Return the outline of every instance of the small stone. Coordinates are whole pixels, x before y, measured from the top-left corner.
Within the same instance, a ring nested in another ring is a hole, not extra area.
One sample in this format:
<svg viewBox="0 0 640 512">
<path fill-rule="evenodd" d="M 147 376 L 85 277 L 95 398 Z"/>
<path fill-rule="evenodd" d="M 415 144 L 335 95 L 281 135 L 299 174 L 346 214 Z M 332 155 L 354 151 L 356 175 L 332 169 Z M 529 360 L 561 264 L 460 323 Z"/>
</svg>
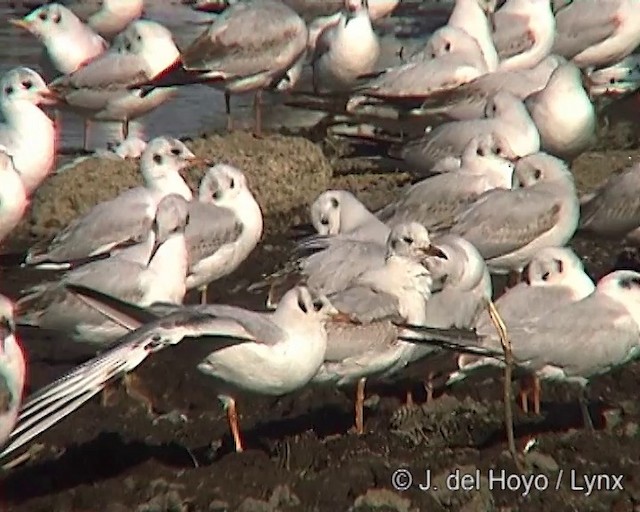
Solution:
<svg viewBox="0 0 640 512">
<path fill-rule="evenodd" d="M 230 507 L 228 502 L 221 500 L 215 499 L 217 500 L 214 500 L 210 503 L 208 508 L 209 512 L 226 512 L 230 510 Z"/>
<path fill-rule="evenodd" d="M 628 422 L 625 426 L 624 432 L 627 437 L 635 437 L 638 433 L 639 429 L 639 425 L 637 423 L 633 422 Z"/>
<path fill-rule="evenodd" d="M 536 451 L 532 451 L 525 456 L 526 460 L 532 467 L 537 469 L 545 473 L 554 473 L 559 470 L 559 466 L 555 459 L 549 455 Z"/>
<path fill-rule="evenodd" d="M 605 421 L 605 429 L 609 432 L 613 431 L 616 427 L 620 425 L 622 421 L 622 410 L 617 408 L 613 409 L 609 409 L 603 412 L 602 414 Z"/>
<path fill-rule="evenodd" d="M 396 493 L 388 489 L 369 489 L 365 494 L 358 497 L 355 501 L 352 510 L 380 509 L 391 510 L 399 512 L 409 512 L 411 503 L 409 499 L 401 497 Z"/>
<path fill-rule="evenodd" d="M 265 501 L 249 497 L 242 501 L 242 502 L 237 509 L 237 512 L 274 512 L 278 510 L 269 503 Z"/>
<path fill-rule="evenodd" d="M 275 487 L 269 500 L 269 504 L 274 508 L 283 507 L 298 507 L 301 503 L 300 499 L 295 495 L 287 485 L 279 485 Z"/>
</svg>

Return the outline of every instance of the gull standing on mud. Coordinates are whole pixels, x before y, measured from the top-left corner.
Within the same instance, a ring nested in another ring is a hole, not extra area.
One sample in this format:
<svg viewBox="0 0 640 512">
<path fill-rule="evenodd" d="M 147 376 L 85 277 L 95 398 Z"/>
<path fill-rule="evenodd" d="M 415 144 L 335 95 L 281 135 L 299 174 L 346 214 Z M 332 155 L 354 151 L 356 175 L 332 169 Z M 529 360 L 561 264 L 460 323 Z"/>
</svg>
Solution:
<svg viewBox="0 0 640 512">
<path fill-rule="evenodd" d="M 13 160 L 4 147 L 0 146 L 0 244 L 13 230 L 20 222 L 26 210 L 28 203 L 27 193 L 23 183 L 13 164 Z"/>
<path fill-rule="evenodd" d="M 28 194 L 32 193 L 53 169 L 55 157 L 56 133 L 53 121 L 41 110 L 40 105 L 49 105 L 55 103 L 57 99 L 39 75 L 29 68 L 19 67 L 6 72 L 0 79 L 0 112 L 4 118 L 4 123 L 0 123 L 0 143 L 12 158 L 14 167 L 20 176 Z"/>
<path fill-rule="evenodd" d="M 589 147 L 596 140 L 596 114 L 595 109 L 587 93 L 583 87 L 581 71 L 571 62 L 565 62 L 555 69 L 544 89 L 528 97 L 525 101 L 528 110 L 537 128 L 540 135 L 542 150 L 569 161 L 576 157 Z"/>
<path fill-rule="evenodd" d="M 24 262 L 28 265 L 35 265 L 52 268 L 68 268 L 75 261 L 113 252 L 132 243 L 139 242 L 145 239 L 153 223 L 159 202 L 168 194 L 178 194 L 186 200 L 192 200 L 192 193 L 180 174 L 181 169 L 202 162 L 181 141 L 168 137 L 158 137 L 148 144 L 140 160 L 140 168 L 144 185 L 125 191 L 114 199 L 100 203 L 72 222 L 55 236 L 53 240 L 43 249 L 37 245 L 30 250 Z"/>
<path fill-rule="evenodd" d="M 159 87 L 202 83 L 224 89 L 228 130 L 233 129 L 230 107 L 230 95 L 255 91 L 255 132 L 261 134 L 261 106 L 263 90 L 276 87 L 286 78 L 290 69 L 299 65 L 307 49 L 308 30 L 304 21 L 290 8 L 278 0 L 248 0 L 234 4 L 215 20 L 209 28 L 178 56 L 173 59 L 156 79 L 152 77 L 139 82 L 152 91 Z"/>
<path fill-rule="evenodd" d="M 529 69 L 536 65 L 550 53 L 554 43 L 556 24 L 549 0 L 509 0 L 492 15 L 493 28 L 493 41 L 497 49 L 500 60 L 498 69 L 505 71 L 523 69 Z"/>
<path fill-rule="evenodd" d="M 188 264 L 188 258 L 184 232 L 189 220 L 188 203 L 180 196 L 172 193 L 160 201 L 152 228 L 140 244 L 123 250 L 113 257 L 92 262 L 69 271 L 58 281 L 37 285 L 30 289 L 17 303 L 20 313 L 17 323 L 66 332 L 77 342 L 101 344 L 110 343 L 127 332 L 122 326 L 114 323 L 101 314 L 90 308 L 66 290 L 65 285 L 70 284 L 84 286 L 133 304 L 145 306 L 158 302 L 181 304 L 186 292 L 185 284 Z"/>
<path fill-rule="evenodd" d="M 570 248 L 543 248 L 533 257 L 523 274 L 523 281 L 508 289 L 495 303 L 497 309 L 508 330 L 514 325 L 535 320 L 543 317 L 556 308 L 584 299 L 596 289 L 590 277 L 586 274 L 581 260 Z M 533 409 L 535 414 L 540 414 L 540 382 L 535 376 L 532 383 L 524 382 L 520 392 L 521 405 L 524 412 L 528 412 L 528 393 L 533 392 Z M 477 332 L 483 335 L 489 335 L 495 332 L 495 326 L 486 310 L 481 313 L 475 325 Z M 460 368 L 472 363 L 474 358 L 468 355 L 462 355 L 457 359 Z M 456 382 L 457 375 L 451 375 L 450 382 Z"/>
<path fill-rule="evenodd" d="M 314 52 L 311 58 L 311 64 L 313 72 L 313 92 L 349 89 L 359 77 L 374 71 L 380 52 L 380 44 L 371 24 L 367 0 L 345 0 L 344 9 L 334 23 L 325 27 L 316 40 Z"/>
<path fill-rule="evenodd" d="M 579 203 L 572 174 L 563 161 L 544 153 L 537 153 L 518 160 L 513 177 L 513 188 L 509 190 L 496 189 L 486 192 L 473 204 L 454 219 L 451 227 L 442 226 L 443 230 L 460 236 L 468 240 L 480 251 L 492 273 L 520 272 L 540 249 L 547 247 L 563 247 L 571 239 L 577 228 L 579 217 Z"/>
<path fill-rule="evenodd" d="M 608 372 L 631 361 L 640 355 L 640 274 L 633 271 L 621 270 L 610 273 L 598 282 L 594 292 L 583 299 L 551 310 L 535 319 L 522 321 L 508 329 L 515 366 L 536 375 L 543 380 L 562 381 L 579 386 L 582 392 L 580 402 L 585 426 L 594 429 L 587 407 L 588 382 L 594 377 Z M 449 380 L 459 380 L 486 366 L 503 366 L 501 362 L 491 356 L 468 361 Z M 494 350 L 501 346 L 495 330 L 490 334 L 478 336 L 479 347 Z"/>
<path fill-rule="evenodd" d="M 4 445 L 15 426 L 22 400 L 26 378 L 26 364 L 23 351 L 16 337 L 16 326 L 14 318 L 14 306 L 8 298 L 0 295 L 0 353 L 0 445 Z"/>
<path fill-rule="evenodd" d="M 186 281 L 187 289 L 198 288 L 201 292 L 201 303 L 206 304 L 207 284 L 229 274 L 236 270 L 255 248 L 262 235 L 263 227 L 263 218 L 261 209 L 250 190 L 245 175 L 237 168 L 224 164 L 218 164 L 207 171 L 200 184 L 198 200 L 189 202 L 190 221 L 185 232 L 189 257 L 189 268 Z"/>
<path fill-rule="evenodd" d="M 129 121 L 145 115 L 165 102 L 175 94 L 175 88 L 164 88 L 144 93 L 134 84 L 153 79 L 180 56 L 170 31 L 156 22 L 145 20 L 139 20 L 132 23 L 116 37 L 110 49 L 72 73 L 58 78 L 50 84 L 51 89 L 62 98 L 62 106 L 94 120 L 122 122 L 122 138 L 127 139 Z"/>
<path fill-rule="evenodd" d="M 540 137 L 535 125 L 522 101 L 510 93 L 500 91 L 487 104 L 485 112 L 485 118 L 470 120 L 449 122 L 435 128 L 419 139 L 409 142 L 396 152 L 399 157 L 406 161 L 421 161 L 423 167 L 429 168 L 433 166 L 441 159 L 448 156 L 461 156 L 472 138 L 484 133 L 494 133 L 505 140 L 516 156 L 522 157 L 539 151 L 540 143 Z"/>
<path fill-rule="evenodd" d="M 569 59 L 581 69 L 606 66 L 614 64 L 633 52 L 640 43 L 640 32 L 637 28 L 640 24 L 640 0 L 591 0 L 565 1 L 566 5 L 556 12 L 556 37 L 552 52 Z"/>
<path fill-rule="evenodd" d="M 426 228 L 416 223 L 409 223 L 398 226 L 392 230 L 387 243 L 385 260 L 381 266 L 364 273 L 348 287 L 328 297 L 331 303 L 343 317 L 336 317 L 327 323 L 327 348 L 323 364 L 312 382 L 327 383 L 342 386 L 357 382 L 355 414 L 355 427 L 358 434 L 364 433 L 363 414 L 364 388 L 367 377 L 382 374 L 397 366 L 404 368 L 415 345 L 398 340 L 400 328 L 395 326 L 394 321 L 411 325 L 424 325 L 426 314 L 425 310 L 431 293 L 432 278 L 421 262 L 428 256 L 446 257 L 440 249 L 432 244 Z"/>
<path fill-rule="evenodd" d="M 451 220 L 472 204 L 484 193 L 495 188 L 510 188 L 515 165 L 510 161 L 491 153 L 487 154 L 482 146 L 485 138 L 480 136 L 472 138 L 461 158 L 461 165 L 458 170 L 435 175 L 415 183 L 402 193 L 400 198 L 388 205 L 377 213 L 378 218 L 391 226 L 401 222 L 414 221 L 424 225 L 428 229 Z"/>
</svg>

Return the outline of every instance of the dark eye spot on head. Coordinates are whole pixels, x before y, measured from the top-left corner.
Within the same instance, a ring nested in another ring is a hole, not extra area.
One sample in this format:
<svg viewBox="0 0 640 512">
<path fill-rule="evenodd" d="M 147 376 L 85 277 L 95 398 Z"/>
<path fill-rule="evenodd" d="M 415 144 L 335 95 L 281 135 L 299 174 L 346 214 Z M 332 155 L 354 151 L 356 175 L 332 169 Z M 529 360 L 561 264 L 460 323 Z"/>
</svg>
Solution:
<svg viewBox="0 0 640 512">
<path fill-rule="evenodd" d="M 451 49 L 451 43 L 449 42 L 447 42 L 444 47 L 445 51 L 449 52 Z"/>
<path fill-rule="evenodd" d="M 559 273 L 562 273 L 564 268 L 564 265 L 562 260 L 555 260 L 556 265 Z"/>
<path fill-rule="evenodd" d="M 394 239 L 393 241 L 392 239 L 390 246 L 391 244 L 391 248 L 395 250 L 397 246 L 398 242 L 398 240 Z"/>
<path fill-rule="evenodd" d="M 136 38 L 138 41 L 142 41 L 142 39 L 141 35 L 138 34 Z"/>
<path fill-rule="evenodd" d="M 320 221 L 321 225 L 325 226 L 329 225 L 329 220 L 325 217 L 321 217 Z"/>
<path fill-rule="evenodd" d="M 29 89 L 33 87 L 33 82 L 30 80 L 25 80 L 21 82 L 22 86 L 26 89 Z"/>
<path fill-rule="evenodd" d="M 177 156 L 179 156 L 181 154 L 181 150 L 177 148 L 173 148 L 171 151 L 171 154 Z"/>
<path fill-rule="evenodd" d="M 153 157 L 153 161 L 157 164 L 161 164 L 163 161 L 162 155 L 156 153 Z"/>
<path fill-rule="evenodd" d="M 322 309 L 323 305 L 323 303 L 321 300 L 317 300 L 313 302 L 314 311 L 318 312 Z"/>
<path fill-rule="evenodd" d="M 306 306 L 303 300 L 301 299 L 298 300 L 298 305 L 301 310 L 303 313 L 307 313 L 308 311 Z"/>
<path fill-rule="evenodd" d="M 338 208 L 339 204 L 339 201 L 335 198 L 331 198 L 330 201 L 332 207 L 334 208 Z"/>
<path fill-rule="evenodd" d="M 130 42 L 126 42 L 124 46 L 125 50 L 129 52 L 130 50 L 131 52 L 132 46 Z"/>
<path fill-rule="evenodd" d="M 609 83 L 611 84 L 615 84 L 615 78 L 610 78 Z"/>
<path fill-rule="evenodd" d="M 482 148 L 478 147 L 476 153 L 479 156 L 485 156 L 484 150 Z"/>
<path fill-rule="evenodd" d="M 414 243 L 414 239 L 408 236 L 404 236 L 402 240 L 407 244 L 410 245 Z"/>
<path fill-rule="evenodd" d="M 232 178 L 230 182 L 230 189 L 234 189 L 235 187 L 235 180 Z"/>
<path fill-rule="evenodd" d="M 43 12 L 40 12 L 39 17 L 42 21 L 46 21 L 48 16 L 47 17 L 47 13 L 45 11 L 41 11 Z"/>
<path fill-rule="evenodd" d="M 4 90 L 4 91 L 6 95 L 10 95 L 14 92 L 14 88 L 11 86 L 7 86 Z"/>
<path fill-rule="evenodd" d="M 215 201 L 216 200 L 220 199 L 221 195 L 221 192 L 217 190 L 218 191 L 213 192 L 212 197 Z"/>
<path fill-rule="evenodd" d="M 502 148 L 498 146 L 498 147 L 495 148 L 495 151 L 496 155 L 501 155 L 502 153 Z"/>
<path fill-rule="evenodd" d="M 56 14 L 52 15 L 52 21 L 57 24 L 59 24 L 61 20 L 61 16 L 59 14 Z"/>
<path fill-rule="evenodd" d="M 185 224 L 189 224 L 190 220 L 190 215 L 187 215 L 185 219 Z"/>
<path fill-rule="evenodd" d="M 542 279 L 543 281 L 547 281 L 549 279 L 550 275 L 550 274 L 551 273 L 547 272 L 542 275 Z"/>
<path fill-rule="evenodd" d="M 542 176 L 542 171 L 540 169 L 536 169 L 534 173 L 534 178 L 536 179 L 540 179 Z"/>
</svg>

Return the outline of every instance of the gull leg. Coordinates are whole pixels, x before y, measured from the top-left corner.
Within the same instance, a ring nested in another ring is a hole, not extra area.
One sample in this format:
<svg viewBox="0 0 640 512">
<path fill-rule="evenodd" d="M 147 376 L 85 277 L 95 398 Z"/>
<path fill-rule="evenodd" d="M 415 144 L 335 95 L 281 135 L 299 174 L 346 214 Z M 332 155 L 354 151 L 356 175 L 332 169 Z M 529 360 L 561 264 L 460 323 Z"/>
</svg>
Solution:
<svg viewBox="0 0 640 512">
<path fill-rule="evenodd" d="M 202 306 L 207 304 L 207 285 L 205 285 L 199 289 L 199 290 L 201 294 L 200 300 Z"/>
<path fill-rule="evenodd" d="M 529 396 L 533 387 L 533 382 L 532 378 L 528 374 L 520 379 L 519 384 L 519 395 L 520 403 L 522 411 L 526 414 L 528 413 Z"/>
<path fill-rule="evenodd" d="M 541 387 L 540 379 L 537 375 L 533 375 L 533 406 L 534 414 L 539 416 L 541 409 L 540 405 Z"/>
<path fill-rule="evenodd" d="M 122 378 L 123 385 L 128 396 L 142 405 L 150 416 L 155 417 L 156 415 L 156 409 L 149 392 L 141 379 L 136 374 L 128 373 Z"/>
<path fill-rule="evenodd" d="M 228 132 L 232 132 L 234 128 L 233 125 L 233 119 L 231 115 L 231 110 L 230 99 L 231 101 L 230 93 L 227 91 L 224 92 L 225 104 L 225 108 L 227 119 L 227 130 Z"/>
<path fill-rule="evenodd" d="M 405 405 L 407 407 L 413 407 L 414 405 L 414 401 L 412 392 L 409 388 L 406 392 Z"/>
<path fill-rule="evenodd" d="M 358 380 L 356 392 L 355 411 L 355 429 L 357 434 L 360 435 L 364 434 L 364 406 L 365 390 L 366 378 L 362 378 Z"/>
<path fill-rule="evenodd" d="M 238 417 L 236 408 L 235 399 L 229 398 L 225 405 L 228 420 L 230 428 L 233 438 L 236 452 L 240 453 L 244 451 L 243 444 L 241 439 L 240 430 L 238 422 Z"/>
<path fill-rule="evenodd" d="M 581 393 L 579 398 L 579 402 L 583 418 L 584 427 L 593 432 L 595 428 L 592 421 L 588 407 L 589 402 L 588 391 L 586 387 L 581 389 Z"/>
<path fill-rule="evenodd" d="M 86 117 L 84 120 L 84 124 L 83 145 L 83 149 L 84 151 L 88 151 L 89 136 L 90 122 Z"/>
<path fill-rule="evenodd" d="M 434 388 L 433 383 L 433 376 L 434 378 L 433 372 L 429 372 L 426 379 L 423 384 L 424 388 L 427 393 L 427 402 L 428 404 L 432 402 L 433 400 L 433 392 Z"/>
<path fill-rule="evenodd" d="M 255 128 L 255 133 L 253 134 L 257 137 L 262 137 L 262 117 L 261 113 L 262 107 L 262 90 L 258 89 L 255 94 L 254 99 Z"/>
<path fill-rule="evenodd" d="M 122 124 L 122 140 L 126 140 L 128 138 L 129 134 L 129 120 L 125 120 Z"/>
</svg>

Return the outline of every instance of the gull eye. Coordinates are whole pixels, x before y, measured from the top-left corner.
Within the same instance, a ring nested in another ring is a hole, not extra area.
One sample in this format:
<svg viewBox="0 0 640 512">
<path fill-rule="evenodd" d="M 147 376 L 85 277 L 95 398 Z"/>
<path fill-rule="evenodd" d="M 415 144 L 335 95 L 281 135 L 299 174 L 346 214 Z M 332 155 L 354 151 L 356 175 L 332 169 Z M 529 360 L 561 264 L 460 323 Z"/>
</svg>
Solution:
<svg viewBox="0 0 640 512">
<path fill-rule="evenodd" d="M 334 208 L 338 208 L 339 206 L 339 201 L 335 198 L 331 198 L 330 202 L 332 207 Z"/>
<path fill-rule="evenodd" d="M 445 50 L 445 51 L 449 52 L 451 49 L 451 43 L 449 42 L 447 42 L 444 48 Z"/>
<path fill-rule="evenodd" d="M 10 95 L 13 94 L 14 90 L 15 89 L 11 86 L 7 86 L 4 90 L 4 91 L 6 95 Z"/>
<path fill-rule="evenodd" d="M 550 273 L 548 272 L 547 272 L 542 275 L 542 280 L 544 281 L 548 281 L 549 277 L 550 277 Z"/>
<path fill-rule="evenodd" d="M 161 164 L 163 161 L 162 155 L 156 153 L 153 157 L 153 161 L 157 164 Z"/>
<path fill-rule="evenodd" d="M 563 264 L 562 260 L 555 260 L 557 268 L 559 273 L 562 273 L 564 268 L 564 264 Z"/>
<path fill-rule="evenodd" d="M 404 242 L 409 245 L 413 244 L 414 243 L 414 239 L 408 236 L 406 236 L 402 238 L 403 242 Z"/>
<path fill-rule="evenodd" d="M 536 180 L 541 178 L 542 176 L 542 171 L 540 169 L 536 169 L 534 173 L 534 177 Z"/>
<path fill-rule="evenodd" d="M 29 89 L 33 87 L 33 82 L 30 80 L 25 80 L 21 82 L 21 84 L 25 89 Z"/>
<path fill-rule="evenodd" d="M 314 311 L 318 312 L 322 309 L 323 305 L 323 303 L 321 300 L 317 300 L 313 302 Z"/>
<path fill-rule="evenodd" d="M 61 16 L 58 14 L 53 14 L 51 18 L 54 23 L 59 24 L 61 20 Z"/>
<path fill-rule="evenodd" d="M 496 155 L 502 155 L 503 151 L 502 153 L 502 148 L 498 146 L 495 150 Z"/>
<path fill-rule="evenodd" d="M 395 250 L 397 246 L 398 242 L 398 240 L 394 240 L 396 239 L 392 240 L 390 245 L 392 250 Z"/>
<path fill-rule="evenodd" d="M 132 46 L 130 42 L 128 41 L 127 41 L 124 46 L 125 50 L 128 52 L 130 52 L 132 50 Z"/>
<path fill-rule="evenodd" d="M 485 156 L 484 150 L 481 148 L 477 148 L 476 154 L 479 156 Z"/>
<path fill-rule="evenodd" d="M 215 200 L 217 200 L 221 198 L 221 192 L 218 190 L 214 192 L 213 191 L 212 198 Z"/>
<path fill-rule="evenodd" d="M 46 12 L 44 11 L 43 11 L 39 13 L 39 17 L 42 21 L 46 21 L 48 17 Z"/>
<path fill-rule="evenodd" d="M 190 215 L 187 215 L 185 219 L 185 224 L 189 224 L 190 220 Z"/>
<path fill-rule="evenodd" d="M 232 178 L 230 182 L 230 189 L 234 189 L 235 187 L 235 180 Z"/>
<path fill-rule="evenodd" d="M 298 305 L 300 309 L 301 309 L 303 313 L 307 313 L 308 311 L 306 306 L 303 300 L 301 299 L 298 300 Z"/>
<path fill-rule="evenodd" d="M 179 156 L 181 154 L 181 150 L 177 148 L 173 148 L 172 150 L 171 148 L 171 154 L 177 156 Z"/>
<path fill-rule="evenodd" d="M 321 225 L 326 226 L 330 225 L 329 224 L 329 220 L 325 217 L 322 217 L 320 221 Z"/>
</svg>

